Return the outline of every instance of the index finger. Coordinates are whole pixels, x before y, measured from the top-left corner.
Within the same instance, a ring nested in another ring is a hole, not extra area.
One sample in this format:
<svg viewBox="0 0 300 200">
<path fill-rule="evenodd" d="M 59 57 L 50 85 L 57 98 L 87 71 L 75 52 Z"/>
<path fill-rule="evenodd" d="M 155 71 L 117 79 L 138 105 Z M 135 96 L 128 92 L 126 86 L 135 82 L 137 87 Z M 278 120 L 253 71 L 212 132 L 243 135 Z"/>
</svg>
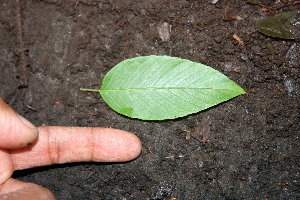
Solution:
<svg viewBox="0 0 300 200">
<path fill-rule="evenodd" d="M 47 165 L 74 162 L 90 161 L 105 162 L 122 162 L 134 159 L 140 155 L 141 151 L 141 143 L 138 137 L 131 133 L 117 129 L 107 128 L 96 128 L 74 127 L 44 126 L 46 127 L 38 127 L 39 133 L 39 137 L 33 145 L 22 149 L 9 150 L 13 161 L 15 170 Z"/>
</svg>

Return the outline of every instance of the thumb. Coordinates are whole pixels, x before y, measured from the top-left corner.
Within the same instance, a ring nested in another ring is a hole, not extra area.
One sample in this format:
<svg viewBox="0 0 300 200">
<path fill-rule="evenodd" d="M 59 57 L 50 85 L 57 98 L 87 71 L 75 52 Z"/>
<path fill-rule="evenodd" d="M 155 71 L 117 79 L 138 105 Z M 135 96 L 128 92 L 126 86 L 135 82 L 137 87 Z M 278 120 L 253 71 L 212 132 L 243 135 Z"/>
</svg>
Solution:
<svg viewBox="0 0 300 200">
<path fill-rule="evenodd" d="M 2 187 L 0 193 L 0 200 L 21 200 L 19 199 L 26 200 L 55 200 L 55 198 L 51 191 L 46 188 L 43 187 L 32 183 L 28 183 L 22 182 L 21 181 L 10 178 L 0 187 Z"/>
<path fill-rule="evenodd" d="M 34 142 L 38 135 L 38 131 L 36 127 L 31 123 L 21 116 L 19 115 L 0 98 L 0 147 L 3 148 L 10 149 L 21 148 L 29 145 Z"/>
</svg>

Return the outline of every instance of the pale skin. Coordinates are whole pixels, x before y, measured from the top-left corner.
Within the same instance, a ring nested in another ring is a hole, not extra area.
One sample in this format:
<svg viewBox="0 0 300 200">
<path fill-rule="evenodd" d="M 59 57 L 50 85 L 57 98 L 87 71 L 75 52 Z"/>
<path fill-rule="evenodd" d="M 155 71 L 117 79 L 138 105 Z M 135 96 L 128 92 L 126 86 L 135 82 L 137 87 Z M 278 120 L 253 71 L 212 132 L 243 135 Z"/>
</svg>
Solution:
<svg viewBox="0 0 300 200">
<path fill-rule="evenodd" d="M 54 195 L 47 188 L 31 183 L 26 183 L 11 178 L 12 173 L 16 170 L 20 170 L 35 167 L 56 164 L 75 162 L 91 161 L 100 162 L 122 162 L 134 159 L 140 155 L 141 151 L 141 143 L 138 137 L 131 133 L 120 130 L 108 128 L 65 127 L 53 126 L 36 127 L 28 121 L 19 115 L 0 98 L 0 200 L 55 200 Z"/>
</svg>

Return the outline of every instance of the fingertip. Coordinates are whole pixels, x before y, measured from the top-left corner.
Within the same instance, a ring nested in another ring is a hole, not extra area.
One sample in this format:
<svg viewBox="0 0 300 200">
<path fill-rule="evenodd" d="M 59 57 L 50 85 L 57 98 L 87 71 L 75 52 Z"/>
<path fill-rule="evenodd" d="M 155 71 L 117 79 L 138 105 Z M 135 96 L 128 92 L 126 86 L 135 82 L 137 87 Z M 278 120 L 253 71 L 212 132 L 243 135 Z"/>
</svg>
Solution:
<svg viewBox="0 0 300 200">
<path fill-rule="evenodd" d="M 140 139 L 132 133 L 126 131 L 115 129 L 109 128 L 105 128 L 105 131 L 96 128 L 96 132 L 100 131 L 96 135 L 99 142 L 95 142 L 95 148 L 94 150 L 96 155 L 94 159 L 102 162 L 123 162 L 132 160 L 136 158 L 141 154 L 142 146 Z M 101 155 L 101 156 L 97 158 L 97 155 Z"/>
<path fill-rule="evenodd" d="M 127 150 L 126 156 L 124 158 L 125 160 L 123 161 L 129 161 L 137 158 L 141 153 L 142 149 L 142 145 L 141 140 L 134 134 L 129 132 L 123 131 L 127 133 L 124 134 L 127 134 L 128 138 L 128 142 L 122 145 L 124 145 L 124 150 Z M 124 141 L 126 142 L 126 140 Z"/>
<path fill-rule="evenodd" d="M 34 129 L 36 129 L 36 127 L 30 122 L 26 119 L 20 115 L 16 113 L 17 117 L 21 120 L 21 122 L 29 128 Z"/>
<path fill-rule="evenodd" d="M 16 114 L 21 122 L 24 124 L 22 125 L 25 125 L 27 130 L 26 130 L 28 133 L 29 138 L 27 139 L 31 141 L 31 143 L 36 140 L 36 139 L 38 135 L 38 130 L 36 126 L 34 125 L 29 121 L 20 115 L 16 113 Z M 25 132 L 25 127 L 24 130 Z"/>
<path fill-rule="evenodd" d="M 16 148 L 28 146 L 32 145 L 33 143 L 37 138 L 39 133 L 37 127 L 35 126 L 30 122 L 26 119 L 20 115 L 16 113 L 16 114 L 20 121 L 20 129 L 21 129 L 20 132 L 22 132 L 24 138 L 21 140 L 25 140 L 24 141 L 20 141 L 19 146 L 16 145 Z"/>
<path fill-rule="evenodd" d="M 0 98 L 0 132 L 1 138 L 0 143 L 0 147 L 9 149 L 13 149 L 25 147 L 33 143 L 36 139 L 38 135 L 38 131 L 36 127 L 31 123 L 23 117 L 19 115 Z"/>
</svg>

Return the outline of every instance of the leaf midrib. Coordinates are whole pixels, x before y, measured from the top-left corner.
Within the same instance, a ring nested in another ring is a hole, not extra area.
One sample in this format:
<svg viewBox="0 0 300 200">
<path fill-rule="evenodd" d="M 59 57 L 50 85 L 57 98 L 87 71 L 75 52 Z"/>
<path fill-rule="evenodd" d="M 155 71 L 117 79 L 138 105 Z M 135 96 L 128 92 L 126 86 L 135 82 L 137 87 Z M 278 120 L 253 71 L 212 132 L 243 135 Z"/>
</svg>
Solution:
<svg viewBox="0 0 300 200">
<path fill-rule="evenodd" d="M 100 89 L 100 92 L 106 92 L 123 91 L 128 91 L 145 90 L 167 90 L 182 89 L 180 90 L 193 89 L 199 90 L 208 89 L 214 89 L 212 88 L 199 88 L 183 87 L 152 87 L 150 88 L 137 88 L 121 89 Z M 219 89 L 215 89 L 213 90 L 217 90 Z"/>
</svg>

